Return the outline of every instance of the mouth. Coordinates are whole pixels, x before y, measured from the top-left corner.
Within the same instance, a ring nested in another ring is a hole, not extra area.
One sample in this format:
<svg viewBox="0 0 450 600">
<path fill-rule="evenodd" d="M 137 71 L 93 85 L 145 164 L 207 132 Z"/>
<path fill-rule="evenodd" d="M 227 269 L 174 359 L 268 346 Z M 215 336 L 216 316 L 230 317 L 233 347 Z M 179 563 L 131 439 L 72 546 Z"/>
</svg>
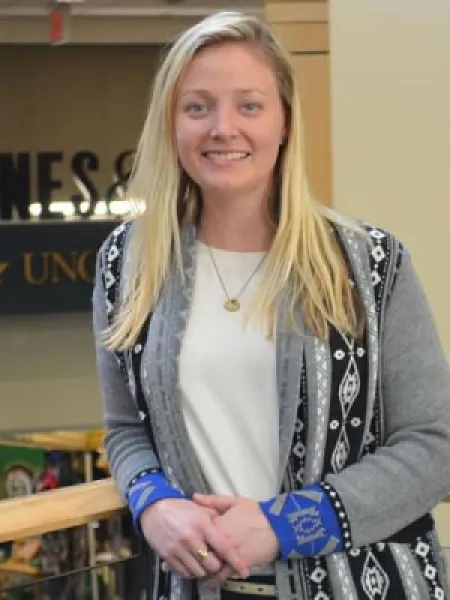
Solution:
<svg viewBox="0 0 450 600">
<path fill-rule="evenodd" d="M 224 163 L 244 160 L 250 156 L 250 152 L 245 152 L 235 151 L 231 152 L 217 151 L 208 151 L 201 153 L 203 157 L 217 163 Z"/>
</svg>

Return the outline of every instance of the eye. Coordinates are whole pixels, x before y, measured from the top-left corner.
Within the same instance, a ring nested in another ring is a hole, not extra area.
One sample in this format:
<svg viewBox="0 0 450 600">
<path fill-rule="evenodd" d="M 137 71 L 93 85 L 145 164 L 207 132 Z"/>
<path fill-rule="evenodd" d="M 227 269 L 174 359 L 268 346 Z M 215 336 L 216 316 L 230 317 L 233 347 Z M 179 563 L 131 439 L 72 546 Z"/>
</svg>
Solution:
<svg viewBox="0 0 450 600">
<path fill-rule="evenodd" d="M 256 102 L 249 101 L 242 104 L 242 108 L 245 112 L 250 113 L 254 113 L 261 109 L 262 107 L 260 103 Z"/>
<path fill-rule="evenodd" d="M 197 102 L 190 102 L 190 103 L 186 105 L 185 110 L 188 114 L 197 115 L 201 115 L 207 111 L 207 107 L 205 103 L 196 101 Z"/>
</svg>

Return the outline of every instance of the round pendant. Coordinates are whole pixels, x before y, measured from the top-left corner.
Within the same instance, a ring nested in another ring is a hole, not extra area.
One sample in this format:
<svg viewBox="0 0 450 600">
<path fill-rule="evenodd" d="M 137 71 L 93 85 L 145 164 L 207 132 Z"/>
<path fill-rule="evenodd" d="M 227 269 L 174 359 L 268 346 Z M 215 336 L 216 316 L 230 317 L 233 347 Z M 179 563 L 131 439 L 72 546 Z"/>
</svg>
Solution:
<svg viewBox="0 0 450 600">
<path fill-rule="evenodd" d="M 239 310 L 240 308 L 240 303 L 238 299 L 234 298 L 229 298 L 224 304 L 224 308 L 229 312 L 235 312 Z"/>
</svg>

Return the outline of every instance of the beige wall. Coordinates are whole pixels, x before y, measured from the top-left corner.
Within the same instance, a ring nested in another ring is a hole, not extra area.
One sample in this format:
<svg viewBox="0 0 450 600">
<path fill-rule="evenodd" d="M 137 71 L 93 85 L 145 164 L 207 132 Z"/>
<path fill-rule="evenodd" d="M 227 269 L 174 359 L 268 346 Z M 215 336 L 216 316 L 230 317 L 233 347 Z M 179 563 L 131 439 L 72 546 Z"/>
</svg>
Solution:
<svg viewBox="0 0 450 600">
<path fill-rule="evenodd" d="M 15 431 L 37 431 L 49 429 L 99 427 L 102 421 L 101 410 L 95 365 L 94 345 L 92 338 L 90 313 L 65 313 L 58 315 L 0 317 L 1 344 L 0 349 L 0 433 Z"/>
<path fill-rule="evenodd" d="M 307 171 L 311 187 L 315 196 L 324 203 L 329 205 L 333 202 L 332 179 L 331 133 L 330 120 L 330 58 L 328 52 L 325 48 L 323 51 L 312 54 L 298 52 L 293 55 L 292 59 L 298 80 L 304 121 Z"/>
<path fill-rule="evenodd" d="M 401 238 L 411 250 L 420 275 L 432 304 L 447 354 L 450 359 L 450 319 L 449 315 L 450 281 L 448 275 L 449 249 L 450 131 L 450 3 L 446 0 L 429 0 L 422 2 L 407 0 L 331 0 L 330 13 L 334 189 L 335 206 L 344 212 L 370 220 L 391 230 Z"/>
</svg>

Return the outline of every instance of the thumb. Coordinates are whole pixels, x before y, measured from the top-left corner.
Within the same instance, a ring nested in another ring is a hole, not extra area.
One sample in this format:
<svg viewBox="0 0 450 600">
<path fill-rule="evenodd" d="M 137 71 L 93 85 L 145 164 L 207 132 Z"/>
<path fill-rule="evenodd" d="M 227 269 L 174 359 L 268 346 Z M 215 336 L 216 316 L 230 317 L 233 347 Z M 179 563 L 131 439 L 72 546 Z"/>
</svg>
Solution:
<svg viewBox="0 0 450 600">
<path fill-rule="evenodd" d="M 192 499 L 198 504 L 202 506 L 214 509 L 221 512 L 225 512 L 234 506 L 239 502 L 239 498 L 231 496 L 208 495 L 200 494 L 195 493 Z"/>
</svg>

